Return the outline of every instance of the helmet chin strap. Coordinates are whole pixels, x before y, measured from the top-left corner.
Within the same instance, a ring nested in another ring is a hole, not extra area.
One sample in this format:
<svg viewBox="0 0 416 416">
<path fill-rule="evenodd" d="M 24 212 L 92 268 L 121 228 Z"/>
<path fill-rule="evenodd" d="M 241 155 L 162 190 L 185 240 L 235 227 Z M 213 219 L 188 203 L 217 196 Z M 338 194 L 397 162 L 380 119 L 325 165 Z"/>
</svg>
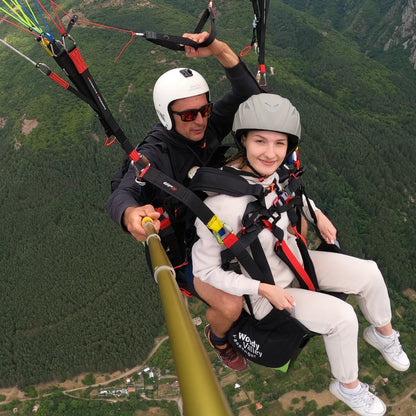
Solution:
<svg viewBox="0 0 416 416">
<path fill-rule="evenodd" d="M 247 156 L 245 154 L 243 157 L 243 161 L 245 165 L 249 167 L 252 171 L 259 179 L 261 181 L 262 181 L 270 175 L 262 175 L 252 166 L 248 160 Z"/>
</svg>

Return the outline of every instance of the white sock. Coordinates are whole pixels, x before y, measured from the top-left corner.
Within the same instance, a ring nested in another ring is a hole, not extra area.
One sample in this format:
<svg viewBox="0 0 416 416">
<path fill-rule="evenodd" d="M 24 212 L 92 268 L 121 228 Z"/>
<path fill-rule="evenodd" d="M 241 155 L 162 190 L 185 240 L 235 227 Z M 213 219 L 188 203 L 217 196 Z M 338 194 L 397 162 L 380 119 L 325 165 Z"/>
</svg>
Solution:
<svg viewBox="0 0 416 416">
<path fill-rule="evenodd" d="M 353 395 L 359 393 L 361 389 L 361 385 L 360 383 L 354 388 L 349 388 L 345 387 L 341 382 L 340 384 L 340 388 L 343 393 Z"/>
<path fill-rule="evenodd" d="M 394 338 L 394 332 L 390 335 L 384 335 L 380 333 L 377 329 L 375 329 L 376 335 L 383 339 L 384 340 L 388 341 L 389 340 L 393 340 Z"/>
</svg>

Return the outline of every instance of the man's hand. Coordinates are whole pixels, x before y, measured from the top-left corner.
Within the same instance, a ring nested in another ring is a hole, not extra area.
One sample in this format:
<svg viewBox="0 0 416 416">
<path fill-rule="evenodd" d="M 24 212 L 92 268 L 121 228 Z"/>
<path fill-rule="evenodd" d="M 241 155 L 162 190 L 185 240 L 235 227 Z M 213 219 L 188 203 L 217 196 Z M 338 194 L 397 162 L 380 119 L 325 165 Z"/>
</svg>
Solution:
<svg viewBox="0 0 416 416">
<path fill-rule="evenodd" d="M 196 49 L 190 46 L 184 46 L 187 57 L 193 58 L 198 57 L 205 57 L 209 56 L 214 55 L 225 68 L 231 68 L 237 65 L 240 61 L 238 57 L 231 49 L 227 44 L 217 39 L 215 39 L 210 45 Z M 195 34 L 185 33 L 181 36 L 191 39 L 197 43 L 202 43 L 207 40 L 209 36 L 209 32 L 201 32 L 203 33 Z"/>
<path fill-rule="evenodd" d="M 156 232 L 159 232 L 160 227 L 160 223 L 158 219 L 160 217 L 160 213 L 156 211 L 152 205 L 148 204 L 143 206 L 137 207 L 128 207 L 125 211 L 123 215 L 123 223 L 124 225 L 137 241 L 141 242 L 146 240 L 146 234 L 144 229 L 142 225 L 142 221 L 145 216 L 149 217 L 153 219 Z"/>
</svg>

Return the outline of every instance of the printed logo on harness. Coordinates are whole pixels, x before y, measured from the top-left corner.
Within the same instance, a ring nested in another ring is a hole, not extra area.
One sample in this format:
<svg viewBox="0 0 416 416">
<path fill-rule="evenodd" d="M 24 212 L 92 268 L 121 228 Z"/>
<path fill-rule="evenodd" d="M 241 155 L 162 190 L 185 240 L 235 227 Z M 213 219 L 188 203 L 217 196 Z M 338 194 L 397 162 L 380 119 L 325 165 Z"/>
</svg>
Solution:
<svg viewBox="0 0 416 416">
<path fill-rule="evenodd" d="M 246 333 L 239 331 L 238 334 L 233 334 L 233 340 L 236 346 L 242 350 L 247 356 L 249 358 L 254 359 L 263 357 L 263 353 L 260 349 L 260 345 L 256 341 L 251 339 Z"/>
<path fill-rule="evenodd" d="M 163 184 L 165 186 L 169 188 L 173 191 L 177 191 L 177 188 L 169 183 L 169 182 L 164 181 Z"/>
</svg>

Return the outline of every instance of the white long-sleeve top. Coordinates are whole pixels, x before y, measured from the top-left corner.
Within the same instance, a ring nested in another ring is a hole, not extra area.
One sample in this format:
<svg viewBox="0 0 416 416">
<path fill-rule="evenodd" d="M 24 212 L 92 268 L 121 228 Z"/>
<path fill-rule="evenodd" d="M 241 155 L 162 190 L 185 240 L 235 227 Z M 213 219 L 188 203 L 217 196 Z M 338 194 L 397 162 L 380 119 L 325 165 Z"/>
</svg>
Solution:
<svg viewBox="0 0 416 416">
<path fill-rule="evenodd" d="M 192 250 L 193 272 L 194 276 L 225 292 L 239 296 L 248 294 L 254 302 L 259 298 L 258 291 L 260 282 L 250 277 L 242 267 L 242 274 L 223 270 L 221 266 L 221 251 L 225 249 L 224 245 L 220 245 L 212 233 L 198 218 L 195 223 L 199 239 L 194 245 Z M 205 202 L 210 209 L 237 234 L 242 229 L 242 218 L 248 203 L 254 200 L 254 196 L 247 195 L 236 197 L 220 194 L 206 197 Z M 258 236 L 264 251 L 276 284 L 283 288 L 290 287 L 296 278 L 286 264 L 275 254 L 274 249 L 277 239 L 269 230 L 263 229 Z M 277 225 L 283 230 L 285 239 L 287 244 L 301 264 L 303 264 L 301 256 L 297 246 L 295 236 L 287 232 L 290 222 L 286 213 L 282 213 Z M 279 184 L 279 175 L 275 173 L 261 182 L 252 176 L 245 176 L 246 181 L 253 184 L 259 183 L 266 188 L 274 181 Z M 277 195 L 274 190 L 265 197 L 266 207 L 270 207 Z M 311 221 L 309 209 L 304 199 L 304 212 Z M 314 203 L 310 200 L 313 211 L 317 209 Z"/>
</svg>

